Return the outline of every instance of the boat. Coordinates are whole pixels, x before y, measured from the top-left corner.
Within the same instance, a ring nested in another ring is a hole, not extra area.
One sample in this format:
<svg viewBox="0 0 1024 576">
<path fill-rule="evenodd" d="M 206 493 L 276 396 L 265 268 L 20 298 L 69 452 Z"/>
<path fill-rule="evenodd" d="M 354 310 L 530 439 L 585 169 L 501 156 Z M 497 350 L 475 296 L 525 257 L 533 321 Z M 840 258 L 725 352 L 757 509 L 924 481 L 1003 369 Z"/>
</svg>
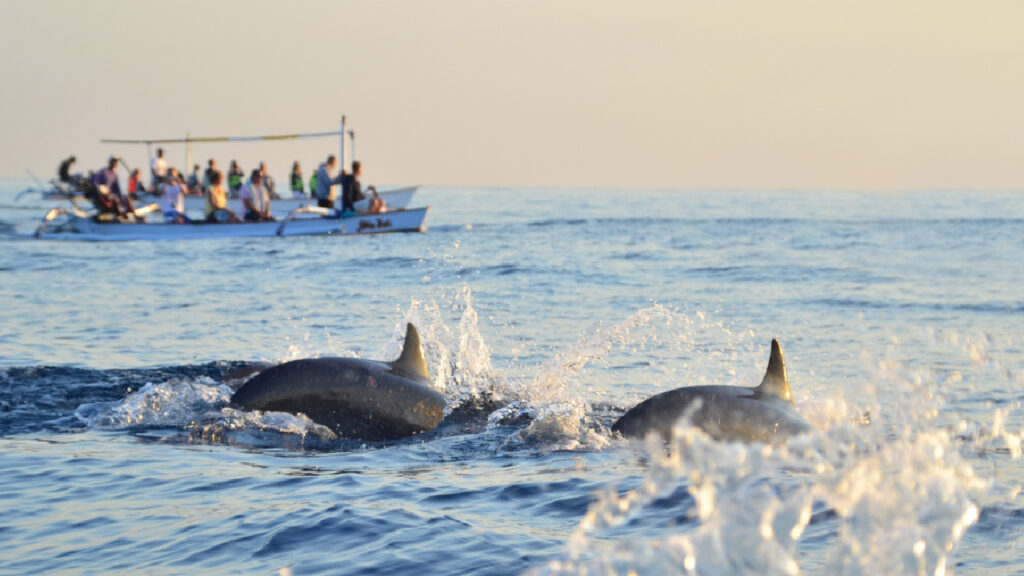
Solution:
<svg viewBox="0 0 1024 576">
<path fill-rule="evenodd" d="M 192 165 L 192 144 L 197 143 L 218 143 L 290 140 L 329 137 L 340 137 L 340 162 L 343 167 L 348 165 L 345 141 L 346 134 L 351 138 L 351 151 L 354 158 L 355 132 L 347 129 L 346 117 L 342 116 L 340 129 L 323 132 L 244 136 L 194 137 L 190 134 L 184 138 L 140 139 L 101 139 L 102 143 L 126 145 L 146 145 L 147 157 L 152 160 L 150 150 L 153 145 L 164 145 L 182 143 L 186 145 L 187 153 L 186 165 Z M 25 196 L 37 194 L 45 200 L 67 200 L 81 208 L 90 204 L 78 186 L 52 179 L 44 185 L 31 171 L 27 171 L 37 186 L 24 190 L 16 196 L 16 201 Z M 407 208 L 419 186 L 409 186 L 378 191 L 378 195 L 384 202 L 389 211 Z M 308 197 L 281 197 L 271 201 L 272 212 L 279 216 L 288 214 L 303 205 L 316 203 L 316 199 Z M 205 210 L 205 197 L 201 194 L 185 196 L 185 213 L 199 218 Z M 369 211 L 370 197 L 354 204 L 357 212 Z M 140 203 L 159 202 L 159 197 L 149 194 L 143 194 L 135 202 Z M 130 171 L 129 164 L 119 157 L 120 164 Z M 241 213 L 245 210 L 238 204 L 234 208 Z"/>
<path fill-rule="evenodd" d="M 290 236 L 317 235 L 364 235 L 401 232 L 424 232 L 426 218 L 430 207 L 396 210 L 373 214 L 340 215 L 334 210 L 305 205 L 292 210 L 284 220 L 261 222 L 222 223 L 195 222 L 180 224 L 133 221 L 119 221 L 112 217 L 87 213 L 76 207 L 51 209 L 35 231 L 35 238 L 59 240 L 111 241 Z M 139 215 L 159 210 L 157 205 L 152 204 L 136 211 Z"/>
</svg>

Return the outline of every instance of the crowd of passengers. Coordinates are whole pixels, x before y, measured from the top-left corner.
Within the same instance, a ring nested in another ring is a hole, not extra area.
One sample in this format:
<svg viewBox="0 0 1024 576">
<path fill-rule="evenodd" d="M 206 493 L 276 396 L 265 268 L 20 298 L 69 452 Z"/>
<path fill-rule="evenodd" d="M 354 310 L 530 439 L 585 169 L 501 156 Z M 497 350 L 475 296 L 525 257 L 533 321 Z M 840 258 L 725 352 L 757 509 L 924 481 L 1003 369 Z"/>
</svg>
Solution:
<svg viewBox="0 0 1024 576">
<path fill-rule="evenodd" d="M 226 177 L 214 159 L 209 159 L 207 168 L 200 173 L 200 165 L 195 165 L 191 174 L 185 179 L 176 168 L 168 165 L 162 149 L 158 149 L 150 165 L 150 184 L 146 188 L 137 169 L 131 170 L 126 189 L 122 190 L 116 170 L 122 163 L 119 158 L 111 157 L 105 167 L 84 175 L 70 173 L 76 159 L 73 155 L 61 162 L 58 169 L 58 181 L 88 198 L 101 215 L 131 221 L 144 221 L 146 217 L 136 212 L 135 203 L 143 193 L 158 197 L 164 223 L 189 223 L 194 221 L 185 214 L 185 196 L 191 194 L 205 194 L 205 221 L 213 223 L 272 221 L 271 201 L 280 198 L 276 190 L 276 184 L 264 161 L 246 177 L 236 160 L 232 160 Z M 330 155 L 309 178 L 309 198 L 316 198 L 318 206 L 337 211 L 342 217 L 355 214 L 355 203 L 366 198 L 361 185 L 361 163 L 353 160 L 350 173 L 340 168 L 335 155 Z M 301 165 L 297 160 L 292 167 L 290 178 L 290 190 L 294 198 L 307 198 Z M 371 185 L 367 191 L 372 193 L 369 212 L 380 212 L 387 209 Z M 228 207 L 228 199 L 240 199 L 241 217 Z"/>
</svg>

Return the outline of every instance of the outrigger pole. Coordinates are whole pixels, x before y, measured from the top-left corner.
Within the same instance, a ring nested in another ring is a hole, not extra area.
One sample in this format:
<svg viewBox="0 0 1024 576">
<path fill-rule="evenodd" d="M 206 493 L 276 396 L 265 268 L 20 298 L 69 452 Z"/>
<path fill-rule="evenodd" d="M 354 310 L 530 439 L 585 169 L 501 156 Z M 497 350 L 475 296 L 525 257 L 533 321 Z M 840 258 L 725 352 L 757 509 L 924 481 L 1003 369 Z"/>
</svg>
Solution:
<svg viewBox="0 0 1024 576">
<path fill-rule="evenodd" d="M 347 124 L 346 118 L 343 114 L 339 131 L 254 136 L 192 137 L 190 132 L 185 138 L 141 139 L 101 139 L 100 143 L 117 144 L 145 144 L 147 148 L 147 157 L 152 159 L 151 146 L 157 144 L 185 143 L 187 147 L 186 152 L 187 163 L 191 163 L 191 143 L 245 142 L 250 141 L 273 141 L 338 136 L 340 140 L 340 158 L 342 167 L 347 166 L 345 139 Z M 349 132 L 353 140 L 354 149 L 354 132 Z M 184 170 L 188 170 L 191 166 L 186 166 Z"/>
</svg>

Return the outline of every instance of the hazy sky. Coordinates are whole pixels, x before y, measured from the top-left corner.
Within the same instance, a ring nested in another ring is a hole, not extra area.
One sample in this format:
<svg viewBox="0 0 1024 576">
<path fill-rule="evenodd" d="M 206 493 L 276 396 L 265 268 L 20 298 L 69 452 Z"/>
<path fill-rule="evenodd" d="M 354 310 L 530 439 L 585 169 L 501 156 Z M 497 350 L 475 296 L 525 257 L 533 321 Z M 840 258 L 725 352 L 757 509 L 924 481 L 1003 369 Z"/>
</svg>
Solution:
<svg viewBox="0 0 1024 576">
<path fill-rule="evenodd" d="M 76 153 L 80 170 L 97 167 L 112 153 L 144 164 L 146 147 L 101 145 L 98 139 L 271 134 L 335 130 L 342 114 L 348 115 L 368 182 L 399 184 L 581 186 L 687 188 L 716 187 L 845 189 L 1024 188 L 1024 2 L 1019 0 L 693 1 L 510 0 L 392 1 L 107 1 L 1 0 L 0 176 L 23 177 L 27 168 L 49 179 L 62 157 Z M 196 145 L 196 158 L 239 159 L 247 169 L 264 158 L 282 181 L 295 158 L 309 170 L 339 147 L 334 139 L 293 142 Z M 167 148 L 171 164 L 184 167 L 184 145 Z"/>
</svg>

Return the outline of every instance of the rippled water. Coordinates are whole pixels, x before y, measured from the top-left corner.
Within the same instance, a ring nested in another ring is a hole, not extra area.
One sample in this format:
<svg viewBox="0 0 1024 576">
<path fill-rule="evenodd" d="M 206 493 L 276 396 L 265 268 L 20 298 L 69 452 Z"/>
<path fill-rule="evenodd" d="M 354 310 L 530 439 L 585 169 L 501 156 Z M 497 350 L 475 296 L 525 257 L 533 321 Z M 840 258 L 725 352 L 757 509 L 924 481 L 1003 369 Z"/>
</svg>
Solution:
<svg viewBox="0 0 1024 576">
<path fill-rule="evenodd" d="M 853 574 L 1024 573 L 1024 467 L 1021 463 L 1024 308 L 1024 196 L 1019 193 L 935 192 L 900 193 L 474 189 L 421 188 L 417 203 L 433 205 L 426 234 L 346 238 L 294 238 L 97 243 L 35 241 L 28 235 L 49 204 L 13 200 L 27 182 L 0 180 L 0 463 L 6 475 L 0 495 L 0 573 L 579 574 Z M 302 416 L 247 413 L 227 407 L 236 371 L 252 364 L 315 356 L 397 357 L 406 320 L 421 328 L 435 385 L 449 400 L 449 413 L 439 430 L 392 444 L 339 440 Z M 779 447 L 720 443 L 682 426 L 668 446 L 625 441 L 610 434 L 610 425 L 624 410 L 651 394 L 689 384 L 753 385 L 760 381 L 772 337 L 781 340 L 797 408 L 817 432 Z"/>
</svg>

